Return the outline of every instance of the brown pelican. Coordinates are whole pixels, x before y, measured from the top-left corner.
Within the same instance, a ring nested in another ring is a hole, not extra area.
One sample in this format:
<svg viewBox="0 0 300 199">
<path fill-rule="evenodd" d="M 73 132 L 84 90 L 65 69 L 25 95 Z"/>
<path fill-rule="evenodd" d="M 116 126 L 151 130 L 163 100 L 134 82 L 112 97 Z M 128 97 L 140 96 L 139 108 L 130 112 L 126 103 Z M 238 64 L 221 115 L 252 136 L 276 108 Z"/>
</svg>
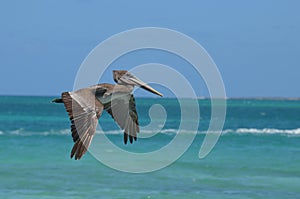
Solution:
<svg viewBox="0 0 300 199">
<path fill-rule="evenodd" d="M 104 83 L 105 84 L 99 84 L 71 92 L 63 92 L 61 98 L 55 99 L 51 102 L 63 103 L 71 121 L 71 126 L 72 138 L 75 143 L 71 151 L 71 159 L 75 154 L 75 160 L 79 159 L 84 155 L 91 143 L 93 137 L 95 133 L 99 119 L 104 109 L 108 112 L 124 132 L 124 143 L 126 144 L 129 136 L 130 143 L 137 139 L 137 133 L 139 133 L 139 129 L 138 116 L 136 111 L 135 100 L 131 93 L 133 90 L 134 86 L 138 86 L 160 96 L 163 95 L 136 77 L 125 70 L 113 70 L 113 76 L 114 80 L 117 84 L 116 85 Z"/>
</svg>

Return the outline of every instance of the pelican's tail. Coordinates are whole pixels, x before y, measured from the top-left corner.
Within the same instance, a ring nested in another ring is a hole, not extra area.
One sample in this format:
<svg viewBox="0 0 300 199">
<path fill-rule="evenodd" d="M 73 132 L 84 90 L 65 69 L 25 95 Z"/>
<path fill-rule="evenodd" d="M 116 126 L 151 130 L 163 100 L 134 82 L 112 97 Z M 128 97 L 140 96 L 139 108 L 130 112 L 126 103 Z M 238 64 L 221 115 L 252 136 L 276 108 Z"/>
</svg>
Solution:
<svg viewBox="0 0 300 199">
<path fill-rule="evenodd" d="M 56 98 L 51 101 L 54 103 L 63 103 L 63 102 L 62 98 Z"/>
</svg>

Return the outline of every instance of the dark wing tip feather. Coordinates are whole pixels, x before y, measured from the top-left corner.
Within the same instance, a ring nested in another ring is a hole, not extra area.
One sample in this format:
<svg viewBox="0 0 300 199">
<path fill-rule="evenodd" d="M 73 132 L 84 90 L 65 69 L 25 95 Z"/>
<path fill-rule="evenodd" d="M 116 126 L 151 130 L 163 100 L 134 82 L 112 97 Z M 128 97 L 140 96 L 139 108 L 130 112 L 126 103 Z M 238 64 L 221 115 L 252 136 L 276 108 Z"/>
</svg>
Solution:
<svg viewBox="0 0 300 199">
<path fill-rule="evenodd" d="M 124 132 L 124 144 L 127 144 L 128 140 L 128 134 Z"/>
<path fill-rule="evenodd" d="M 132 145 L 133 142 L 133 136 L 131 135 L 129 135 L 129 140 Z"/>
</svg>

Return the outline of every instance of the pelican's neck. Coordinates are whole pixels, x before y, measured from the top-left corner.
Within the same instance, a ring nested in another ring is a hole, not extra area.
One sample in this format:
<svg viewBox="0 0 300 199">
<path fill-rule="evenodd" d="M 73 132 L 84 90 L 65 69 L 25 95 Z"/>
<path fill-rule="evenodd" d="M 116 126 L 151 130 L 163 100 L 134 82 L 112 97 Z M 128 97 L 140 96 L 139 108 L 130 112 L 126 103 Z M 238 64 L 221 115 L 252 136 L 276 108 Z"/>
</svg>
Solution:
<svg viewBox="0 0 300 199">
<path fill-rule="evenodd" d="M 120 92 L 131 93 L 133 91 L 134 87 L 133 85 L 116 84 L 114 88 L 114 92 Z"/>
</svg>

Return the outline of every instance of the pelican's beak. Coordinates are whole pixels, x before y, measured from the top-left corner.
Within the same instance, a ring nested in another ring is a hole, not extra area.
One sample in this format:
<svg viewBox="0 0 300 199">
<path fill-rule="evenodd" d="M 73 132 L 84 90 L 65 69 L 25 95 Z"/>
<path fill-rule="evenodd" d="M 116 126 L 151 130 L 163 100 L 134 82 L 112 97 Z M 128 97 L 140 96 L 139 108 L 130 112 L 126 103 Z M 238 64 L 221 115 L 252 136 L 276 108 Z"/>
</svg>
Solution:
<svg viewBox="0 0 300 199">
<path fill-rule="evenodd" d="M 163 95 L 159 92 L 155 90 L 155 89 L 143 82 L 143 81 L 132 75 L 131 76 L 129 79 L 132 83 L 133 81 L 133 84 L 142 88 L 153 93 L 162 97 Z"/>
</svg>

